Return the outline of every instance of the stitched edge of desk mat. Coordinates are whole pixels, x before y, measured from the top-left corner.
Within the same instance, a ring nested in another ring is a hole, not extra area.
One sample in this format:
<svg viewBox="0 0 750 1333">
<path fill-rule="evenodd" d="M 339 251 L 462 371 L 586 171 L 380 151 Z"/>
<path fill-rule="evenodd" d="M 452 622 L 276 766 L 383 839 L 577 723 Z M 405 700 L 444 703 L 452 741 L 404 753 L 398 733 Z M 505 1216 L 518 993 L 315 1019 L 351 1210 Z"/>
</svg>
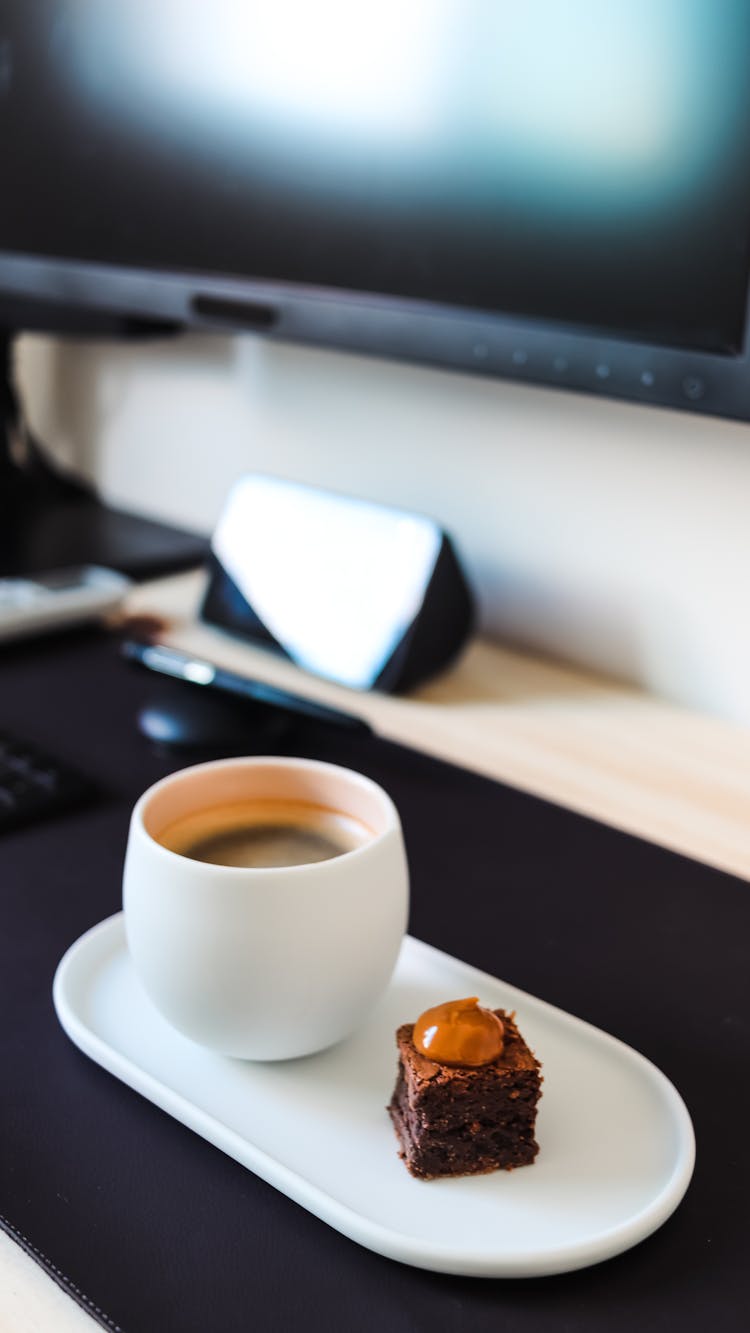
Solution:
<svg viewBox="0 0 750 1333">
<path fill-rule="evenodd" d="M 13 1241 L 50 1276 L 61 1289 L 69 1296 L 90 1316 L 111 1333 L 124 1333 L 121 1327 L 117 1324 L 102 1310 L 64 1273 L 41 1251 L 5 1217 L 0 1212 L 0 1228 Z"/>
<path fill-rule="evenodd" d="M 13 726 L 98 779 L 110 797 L 98 806 L 1 841 L 4 931 L 0 933 L 0 1016 L 8 1074 L 0 1089 L 0 1186 L 13 1235 L 31 1236 L 34 1254 L 118 1327 L 137 1333 L 235 1330 L 252 1317 L 269 1328 L 385 1327 L 441 1327 L 462 1309 L 475 1333 L 495 1329 L 504 1312 L 515 1331 L 553 1329 L 564 1316 L 570 1330 L 628 1329 L 648 1320 L 668 1292 L 684 1330 L 705 1328 L 706 1311 L 725 1333 L 743 1327 L 733 1289 L 744 1273 L 739 1214 L 748 1145 L 728 1140 L 724 1112 L 711 1091 L 735 1072 L 731 1098 L 740 1124 L 750 1108 L 743 1055 L 747 1014 L 743 961 L 750 925 L 747 884 L 485 778 L 380 739 L 331 734 L 311 724 L 291 732 L 280 751 L 316 754 L 366 771 L 390 789 L 402 814 L 414 874 L 411 933 L 607 1029 L 653 1058 L 685 1096 L 698 1133 L 698 1169 L 685 1201 L 666 1227 L 634 1250 L 597 1269 L 539 1282 L 486 1284 L 404 1268 L 354 1245 L 87 1060 L 64 1036 L 51 1009 L 51 982 L 61 954 L 86 928 L 119 908 L 121 867 L 130 808 L 142 789 L 178 764 L 148 750 L 132 724 L 136 710 L 154 690 L 150 677 L 123 667 L 111 642 L 82 634 L 57 644 L 53 654 L 31 648 L 9 652 L 0 665 L 0 705 L 13 698 Z M 480 829 L 486 840 L 469 862 L 463 848 Z M 38 707 L 54 691 L 56 709 Z"/>
</svg>

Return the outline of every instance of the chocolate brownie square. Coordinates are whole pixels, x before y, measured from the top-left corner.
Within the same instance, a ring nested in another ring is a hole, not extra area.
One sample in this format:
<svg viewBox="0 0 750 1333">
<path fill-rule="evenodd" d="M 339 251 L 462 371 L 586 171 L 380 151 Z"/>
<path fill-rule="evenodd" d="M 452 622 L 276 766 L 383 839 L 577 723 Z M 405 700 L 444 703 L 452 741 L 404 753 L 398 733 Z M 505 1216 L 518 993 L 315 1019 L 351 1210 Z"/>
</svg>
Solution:
<svg viewBox="0 0 750 1333">
<path fill-rule="evenodd" d="M 541 1092 L 540 1065 L 517 1029 L 514 1015 L 499 1009 L 494 1012 L 506 1028 L 503 1052 L 488 1064 L 472 1067 L 443 1064 L 422 1055 L 412 1043 L 414 1024 L 403 1024 L 396 1033 L 399 1057 L 396 1086 L 388 1108 L 399 1140 L 400 1154 L 412 1175 L 421 1179 L 482 1173 L 532 1164 L 539 1150 L 535 1137 L 536 1108 Z"/>
</svg>

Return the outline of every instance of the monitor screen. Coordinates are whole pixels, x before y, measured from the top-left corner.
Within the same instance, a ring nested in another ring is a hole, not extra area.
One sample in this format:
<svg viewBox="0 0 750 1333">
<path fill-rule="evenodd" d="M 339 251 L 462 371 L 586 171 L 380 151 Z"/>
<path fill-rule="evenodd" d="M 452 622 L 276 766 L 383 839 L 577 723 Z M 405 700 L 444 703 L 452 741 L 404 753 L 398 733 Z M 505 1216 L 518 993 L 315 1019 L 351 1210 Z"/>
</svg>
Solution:
<svg viewBox="0 0 750 1333">
<path fill-rule="evenodd" d="M 750 238 L 750 9 L 743 0 L 527 0 L 523 6 L 498 0 L 384 0 L 365 8 L 343 0 L 210 0 L 36 0 L 0 6 L 0 290 L 32 292 L 199 323 L 243 325 L 344 346 L 743 415 L 750 396 L 744 356 Z"/>
</svg>

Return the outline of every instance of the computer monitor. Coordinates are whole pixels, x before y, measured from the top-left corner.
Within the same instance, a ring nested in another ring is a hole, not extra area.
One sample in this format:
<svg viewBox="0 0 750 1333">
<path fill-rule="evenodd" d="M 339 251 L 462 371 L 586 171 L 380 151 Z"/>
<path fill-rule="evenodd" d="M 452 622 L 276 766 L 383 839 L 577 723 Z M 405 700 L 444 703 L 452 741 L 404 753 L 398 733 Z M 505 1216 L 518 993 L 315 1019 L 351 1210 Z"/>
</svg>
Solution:
<svg viewBox="0 0 750 1333">
<path fill-rule="evenodd" d="M 343 0 L 107 0 L 36 0 L 0 8 L 0 323 L 55 327 L 114 319 L 136 327 L 237 329 L 667 406 L 750 419 L 747 313 L 750 236 L 750 10 L 743 0 L 609 0 L 604 4 L 555 0 L 384 0 L 366 7 Z"/>
</svg>

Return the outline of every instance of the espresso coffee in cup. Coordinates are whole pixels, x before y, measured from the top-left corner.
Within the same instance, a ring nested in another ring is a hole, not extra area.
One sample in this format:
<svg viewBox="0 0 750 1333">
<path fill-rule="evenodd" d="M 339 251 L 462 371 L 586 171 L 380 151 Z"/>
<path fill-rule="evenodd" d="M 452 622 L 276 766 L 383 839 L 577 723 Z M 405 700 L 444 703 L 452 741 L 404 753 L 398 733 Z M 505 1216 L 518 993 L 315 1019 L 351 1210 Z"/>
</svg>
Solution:
<svg viewBox="0 0 750 1333">
<path fill-rule="evenodd" d="M 255 799 L 221 804 L 186 814 L 172 822 L 159 832 L 156 839 L 162 846 L 180 855 L 209 864 L 237 867 L 276 867 L 306 865 L 328 860 L 354 850 L 373 838 L 374 832 L 363 822 L 352 815 L 320 805 L 294 800 Z"/>
<path fill-rule="evenodd" d="M 362 1022 L 389 982 L 407 924 L 408 870 L 398 814 L 388 794 L 365 776 L 329 763 L 285 757 L 253 757 L 215 761 L 176 772 L 149 789 L 136 804 L 131 821 L 123 883 L 126 934 L 133 967 L 157 1011 L 185 1036 L 224 1055 L 259 1060 L 276 1060 L 308 1055 L 344 1038 Z"/>
</svg>

